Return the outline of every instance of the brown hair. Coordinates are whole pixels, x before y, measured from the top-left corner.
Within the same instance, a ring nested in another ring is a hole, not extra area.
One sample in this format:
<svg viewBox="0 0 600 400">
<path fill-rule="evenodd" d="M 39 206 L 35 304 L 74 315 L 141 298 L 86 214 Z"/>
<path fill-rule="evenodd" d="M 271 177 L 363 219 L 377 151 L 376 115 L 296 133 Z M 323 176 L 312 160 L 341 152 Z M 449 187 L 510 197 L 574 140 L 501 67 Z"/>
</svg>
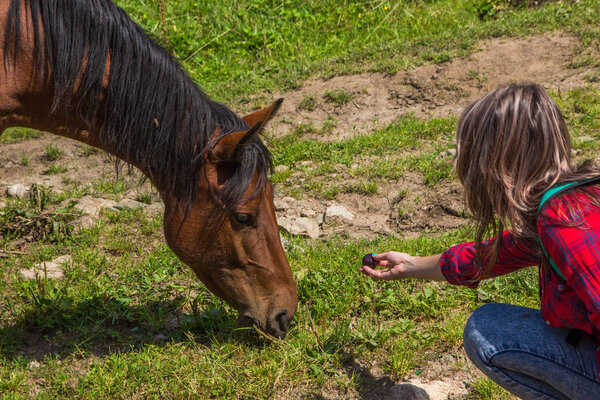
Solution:
<svg viewBox="0 0 600 400">
<path fill-rule="evenodd" d="M 462 114 L 457 131 L 457 152 L 455 166 L 458 177 L 465 190 L 465 200 L 476 221 L 476 259 L 481 263 L 483 259 L 489 269 L 496 261 L 501 247 L 501 233 L 507 226 L 515 236 L 532 244 L 539 252 L 538 235 L 536 226 L 538 205 L 545 190 L 556 184 L 597 176 L 600 172 L 589 163 L 584 163 L 579 169 L 571 165 L 571 142 L 566 124 L 557 103 L 537 84 L 521 85 L 510 84 L 494 90 L 468 107 Z M 495 237 L 489 253 L 482 254 L 481 240 L 489 233 Z"/>
</svg>

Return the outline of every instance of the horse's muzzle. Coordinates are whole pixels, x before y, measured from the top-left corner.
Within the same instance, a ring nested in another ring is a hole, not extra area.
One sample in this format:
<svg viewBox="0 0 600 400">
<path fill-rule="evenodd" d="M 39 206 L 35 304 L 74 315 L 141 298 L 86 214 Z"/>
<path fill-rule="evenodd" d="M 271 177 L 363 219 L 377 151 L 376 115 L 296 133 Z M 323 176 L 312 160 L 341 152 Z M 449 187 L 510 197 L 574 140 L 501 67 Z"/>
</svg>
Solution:
<svg viewBox="0 0 600 400">
<path fill-rule="evenodd" d="M 236 323 L 237 327 L 244 326 L 251 326 L 253 325 L 264 331 L 268 334 L 277 338 L 283 339 L 288 332 L 291 318 L 290 317 L 287 309 L 283 308 L 275 311 L 269 315 L 266 321 L 261 323 L 259 320 L 249 313 L 240 314 Z"/>
</svg>

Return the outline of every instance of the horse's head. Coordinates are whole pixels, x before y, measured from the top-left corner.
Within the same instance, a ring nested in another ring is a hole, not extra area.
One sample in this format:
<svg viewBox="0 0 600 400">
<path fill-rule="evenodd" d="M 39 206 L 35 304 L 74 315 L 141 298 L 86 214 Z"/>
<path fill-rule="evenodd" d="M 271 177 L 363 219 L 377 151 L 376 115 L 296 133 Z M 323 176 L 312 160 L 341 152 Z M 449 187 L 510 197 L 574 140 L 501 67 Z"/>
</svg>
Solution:
<svg viewBox="0 0 600 400">
<path fill-rule="evenodd" d="M 273 188 L 265 177 L 265 160 L 257 160 L 266 150 L 257 137 L 257 133 L 279 107 L 280 101 L 267 108 L 243 118 L 251 128 L 246 131 L 234 132 L 221 137 L 216 134 L 210 150 L 205 152 L 204 170 L 199 183 L 198 196 L 189 210 L 185 210 L 175 201 L 165 200 L 165 236 L 169 245 L 180 259 L 191 267 L 207 288 L 239 311 L 238 324 L 247 325 L 254 324 L 273 336 L 282 337 L 286 334 L 290 321 L 297 309 L 296 287 L 280 239 L 273 201 Z"/>
</svg>

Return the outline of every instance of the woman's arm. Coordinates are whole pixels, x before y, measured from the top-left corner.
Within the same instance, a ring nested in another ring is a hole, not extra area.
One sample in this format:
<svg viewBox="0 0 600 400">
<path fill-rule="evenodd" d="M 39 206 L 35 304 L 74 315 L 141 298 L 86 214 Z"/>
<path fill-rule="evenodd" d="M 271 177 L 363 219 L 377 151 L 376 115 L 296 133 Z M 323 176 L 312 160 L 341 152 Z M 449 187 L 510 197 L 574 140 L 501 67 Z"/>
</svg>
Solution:
<svg viewBox="0 0 600 400">
<path fill-rule="evenodd" d="M 379 265 L 385 268 L 380 270 L 368 266 L 364 266 L 359 270 L 363 273 L 375 279 L 390 280 L 395 280 L 409 278 L 414 278 L 441 281 L 445 281 L 445 278 L 441 271 L 440 264 L 441 255 L 436 255 L 424 257 L 416 257 L 405 253 L 395 252 L 390 252 L 372 255 L 374 260 L 379 261 Z"/>
<path fill-rule="evenodd" d="M 414 257 L 404 253 L 392 252 L 384 253 L 372 256 L 378 261 L 380 266 L 386 269 L 378 270 L 364 265 L 360 271 L 376 279 L 394 280 L 408 278 L 416 278 L 443 281 L 456 285 L 462 285 L 473 288 L 477 287 L 482 279 L 486 279 L 506 274 L 528 266 L 534 265 L 539 262 L 534 250 L 525 243 L 521 243 L 508 231 L 503 231 L 502 236 L 502 246 L 496 263 L 493 267 L 489 268 L 476 262 L 474 242 L 461 244 L 453 246 L 440 255 L 424 257 Z M 484 250 L 491 245 L 493 238 L 482 243 Z"/>
</svg>

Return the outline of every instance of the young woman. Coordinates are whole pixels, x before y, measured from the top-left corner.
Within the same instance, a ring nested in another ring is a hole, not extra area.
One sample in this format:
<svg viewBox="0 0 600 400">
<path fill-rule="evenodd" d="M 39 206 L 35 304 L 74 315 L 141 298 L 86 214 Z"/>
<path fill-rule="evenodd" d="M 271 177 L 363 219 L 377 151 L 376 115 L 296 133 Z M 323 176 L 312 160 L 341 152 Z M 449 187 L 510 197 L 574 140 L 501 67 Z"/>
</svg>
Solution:
<svg viewBox="0 0 600 400">
<path fill-rule="evenodd" d="M 572 166 L 570 138 L 565 122 L 557 105 L 539 85 L 510 85 L 499 88 L 468 107 L 462 115 L 457 132 L 456 172 L 464 188 L 467 205 L 476 222 L 476 242 L 455 245 L 440 255 L 419 258 L 397 252 L 388 252 L 372 256 L 384 270 L 364 265 L 360 271 L 375 279 L 391 280 L 409 278 L 432 279 L 475 288 L 480 281 L 538 264 L 541 310 L 505 304 L 487 304 L 478 308 L 470 317 L 464 330 L 464 345 L 469 358 L 489 377 L 507 390 L 524 399 L 600 399 L 600 171 L 586 162 L 579 168 Z M 493 239 L 483 240 L 488 233 Z"/>
</svg>

